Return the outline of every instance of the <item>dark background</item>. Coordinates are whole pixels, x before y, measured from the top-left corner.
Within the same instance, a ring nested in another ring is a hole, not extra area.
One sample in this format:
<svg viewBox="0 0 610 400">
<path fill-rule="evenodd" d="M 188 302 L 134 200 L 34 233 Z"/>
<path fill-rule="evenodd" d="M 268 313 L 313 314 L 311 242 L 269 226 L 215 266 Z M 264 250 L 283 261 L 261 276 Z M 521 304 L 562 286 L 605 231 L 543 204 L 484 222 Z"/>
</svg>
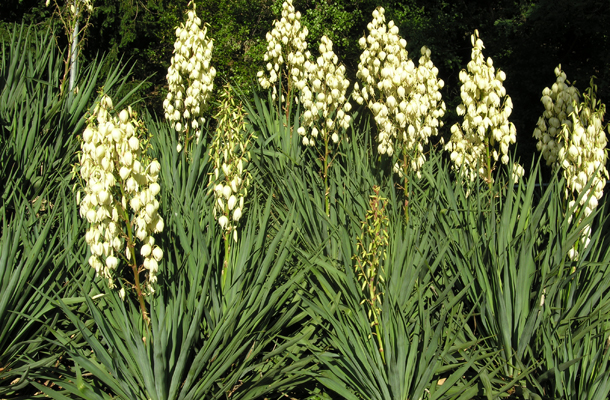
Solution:
<svg viewBox="0 0 610 400">
<path fill-rule="evenodd" d="M 507 76 L 505 86 L 514 103 L 511 121 L 516 125 L 518 134 L 518 154 L 527 169 L 536 152 L 532 131 L 544 108 L 540 102 L 541 91 L 555 82 L 554 69 L 560 63 L 569 80 L 582 92 L 588 87 L 591 77 L 595 75 L 599 98 L 606 104 L 610 95 L 610 0 L 567 0 L 495 1 L 477 0 L 467 1 L 415 0 L 376 2 L 368 0 L 295 0 L 294 5 L 303 15 L 303 21 L 310 31 L 308 39 L 312 52 L 316 54 L 320 36 L 325 34 L 333 40 L 336 52 L 347 68 L 350 78 L 354 81 L 360 52 L 356 41 L 367 33 L 366 24 L 372 19 L 371 12 L 379 5 L 385 7 L 387 20 L 393 19 L 408 43 L 408 49 L 414 59 L 418 59 L 420 46 L 427 45 L 432 51 L 432 59 L 446 84 L 443 94 L 449 112 L 445 121 L 446 128 L 456 121 L 455 106 L 460 102 L 458 74 L 470 59 L 470 36 L 476 28 L 485 44 L 484 55 L 492 58 L 496 67 L 505 71 Z M 86 34 L 82 55 L 84 61 L 102 53 L 107 54 L 108 67 L 122 59 L 134 64 L 133 83 L 147 80 L 139 94 L 149 109 L 159 113 L 166 90 L 165 75 L 169 65 L 175 39 L 174 29 L 184 18 L 187 0 L 93 0 L 94 8 Z M 266 48 L 265 35 L 281 11 L 281 1 L 259 0 L 196 1 L 198 15 L 209 27 L 208 33 L 215 41 L 213 63 L 218 72 L 215 87 L 220 87 L 223 80 L 231 80 L 247 91 L 252 89 L 256 73 L 262 66 L 262 56 Z M 53 6 L 45 7 L 44 0 L 0 0 L 0 34 L 6 38 L 13 22 L 37 25 L 41 27 L 56 25 L 59 46 L 65 46 L 66 39 Z"/>
</svg>

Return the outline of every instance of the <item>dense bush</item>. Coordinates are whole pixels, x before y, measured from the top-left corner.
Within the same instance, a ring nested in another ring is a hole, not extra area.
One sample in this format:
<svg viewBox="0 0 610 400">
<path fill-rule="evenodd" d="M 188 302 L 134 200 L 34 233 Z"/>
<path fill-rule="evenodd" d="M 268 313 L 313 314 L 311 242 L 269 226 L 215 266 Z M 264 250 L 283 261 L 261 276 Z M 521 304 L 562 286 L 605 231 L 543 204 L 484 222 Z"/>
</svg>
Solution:
<svg viewBox="0 0 610 400">
<path fill-rule="evenodd" d="M 64 60 L 55 43 L 56 32 L 16 27 L 4 45 L 0 66 L 0 194 L 0 398 L 174 399 L 229 398 L 465 399 L 505 397 L 531 399 L 609 399 L 610 393 L 610 213 L 604 196 L 589 213 L 576 207 L 587 195 L 584 189 L 574 200 L 566 198 L 566 181 L 559 174 L 544 180 L 540 162 L 534 162 L 516 185 L 513 179 L 514 154 L 487 179 L 462 180 L 464 170 L 453 168 L 442 146 L 422 146 L 427 161 L 415 171 L 405 163 L 400 175 L 394 173 L 395 160 L 378 152 L 378 128 L 366 105 L 354 106 L 345 125 L 327 124 L 325 149 L 303 145 L 303 131 L 311 132 L 310 118 L 302 118 L 320 98 L 277 96 L 253 86 L 246 92 L 225 85 L 221 107 L 182 148 L 175 124 L 144 110 L 140 122 L 150 136 L 147 156 L 158 160 L 158 212 L 165 224 L 153 241 L 164 253 L 152 287 L 142 299 L 138 282 L 145 277 L 147 250 L 129 251 L 136 269 L 116 267 L 112 274 L 127 290 L 114 289 L 87 264 L 92 253 L 85 239 L 88 226 L 80 212 L 79 154 L 87 119 L 99 112 L 99 103 L 109 94 L 117 111 L 135 104 L 138 87 L 128 86 L 132 71 L 118 63 L 103 81 L 99 79 L 107 55 L 83 65 L 77 78 L 78 91 L 67 91 L 63 82 Z M 91 152 L 91 161 L 103 163 L 103 153 Z M 342 140 L 334 140 L 332 129 L 341 130 Z M 276 94 L 284 91 L 280 72 Z M 123 257 L 103 250 L 98 256 Z M 569 256 L 577 245 L 578 257 Z"/>
</svg>

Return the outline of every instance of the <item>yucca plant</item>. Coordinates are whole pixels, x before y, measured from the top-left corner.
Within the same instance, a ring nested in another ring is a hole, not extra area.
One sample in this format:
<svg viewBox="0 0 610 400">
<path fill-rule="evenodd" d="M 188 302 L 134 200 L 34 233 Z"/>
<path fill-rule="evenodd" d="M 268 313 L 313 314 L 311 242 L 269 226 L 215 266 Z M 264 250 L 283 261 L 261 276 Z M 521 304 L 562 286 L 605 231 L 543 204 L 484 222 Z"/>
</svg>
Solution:
<svg viewBox="0 0 610 400">
<path fill-rule="evenodd" d="M 382 295 L 379 324 L 382 337 L 378 339 L 379 331 L 373 328 L 366 308 L 363 304 L 364 297 L 353 270 L 351 259 L 345 255 L 357 250 L 349 238 L 342 240 L 343 265 L 339 266 L 331 260 L 305 253 L 313 264 L 312 290 L 307 299 L 308 311 L 328 331 L 327 350 L 319 346 L 317 355 L 326 368 L 317 379 L 344 398 L 389 399 L 448 398 L 477 392 L 464 376 L 480 355 L 463 352 L 477 341 L 470 340 L 463 330 L 469 314 L 460 301 L 466 290 L 456 296 L 452 291 L 453 281 L 443 266 L 444 254 L 448 249 L 447 245 L 438 248 L 430 231 L 403 225 L 398 206 L 393 219 L 389 233 L 389 245 L 387 259 L 383 266 L 383 278 L 380 282 L 379 291 Z M 340 229 L 338 235 L 349 236 L 345 230 Z"/>
<path fill-rule="evenodd" d="M 300 120 L 301 109 L 298 104 L 291 103 L 287 104 L 283 115 L 277 110 L 281 108 L 281 101 L 272 99 L 271 94 L 267 93 L 263 95 L 253 90 L 252 101 L 242 96 L 248 122 L 254 129 L 259 141 L 260 154 L 274 159 L 273 166 L 282 168 L 287 165 L 302 164 L 303 148 L 300 137 L 297 132 L 301 125 Z"/>
<path fill-rule="evenodd" d="M 54 32 L 50 30 L 39 32 L 35 28 L 15 25 L 9 44 L 2 42 L 2 55 L 0 60 L 0 155 L 3 161 L 0 171 L 0 180 L 5 182 L 2 195 L 3 207 L 15 208 L 9 203 L 19 188 L 28 199 L 33 200 L 46 188 L 60 188 L 57 184 L 69 178 L 71 166 L 75 161 L 74 155 L 78 148 L 77 134 L 81 132 L 86 122 L 84 117 L 93 104 L 99 85 L 103 85 L 107 92 L 118 94 L 121 98 L 115 102 L 118 108 L 138 89 L 125 90 L 125 84 L 129 78 L 130 72 L 123 63 L 116 64 L 101 83 L 101 72 L 104 61 L 103 57 L 94 60 L 82 69 L 77 78 L 78 92 L 71 96 L 61 92 L 61 67 L 63 60 L 54 38 Z M 56 194 L 52 189 L 50 196 Z"/>
<path fill-rule="evenodd" d="M 15 25 L 9 42 L 3 43 L 0 62 L 0 156 L 2 160 L 0 179 L 3 183 L 0 206 L 2 246 L 0 307 L 2 316 L 0 354 L 0 396 L 25 395 L 33 388 L 26 386 L 40 374 L 40 369 L 55 363 L 62 353 L 60 349 L 46 340 L 50 334 L 48 327 L 70 329 L 56 307 L 44 301 L 45 296 L 56 295 L 78 309 L 84 300 L 75 293 L 77 287 L 67 283 L 91 279 L 90 270 L 82 270 L 79 263 L 85 256 L 82 226 L 70 187 L 70 174 L 78 143 L 75 135 L 85 124 L 84 116 L 90 107 L 98 85 L 103 59 L 98 59 L 82 70 L 76 81 L 81 90 L 71 97 L 61 93 L 60 87 L 62 59 L 51 30 L 39 32 L 35 28 Z M 120 90 L 128 76 L 123 65 L 119 65 L 106 77 L 105 86 L 112 91 Z"/>
<path fill-rule="evenodd" d="M 70 340 L 71 331 L 56 330 L 54 343 L 65 350 L 70 361 L 66 366 L 48 370 L 47 377 L 63 388 L 60 392 L 36 383 L 37 388 L 52 397 L 106 398 L 109 394 L 124 399 L 215 398 L 259 398 L 266 394 L 293 390 L 298 383 L 310 380 L 308 369 L 314 365 L 301 342 L 313 333 L 300 309 L 296 290 L 304 278 L 305 270 L 284 280 L 282 274 L 290 264 L 297 263 L 292 244 L 296 229 L 293 213 L 287 213 L 286 218 L 272 217 L 270 199 L 254 203 L 238 243 L 231 247 L 231 269 L 226 272 L 224 291 L 221 286 L 224 253 L 221 249 L 221 235 L 210 211 L 202 214 L 200 210 L 211 210 L 211 197 L 187 182 L 207 182 L 207 171 L 204 141 L 193 147 L 193 166 L 180 168 L 184 158 L 179 156 L 168 123 L 154 123 L 150 124 L 156 133 L 160 163 L 168 169 L 161 173 L 162 212 L 169 216 L 160 244 L 166 251 L 158 278 L 158 294 L 147 297 L 150 314 L 150 328 L 138 318 L 138 305 L 132 297 L 122 301 L 117 292 L 97 296 L 103 289 L 83 290 L 81 295 L 87 299 L 87 309 L 77 312 L 60 299 L 52 299 L 53 303 L 62 308 L 70 322 L 82 332 L 82 339 Z M 178 182 L 177 191 L 170 190 L 174 182 Z M 183 190 L 183 183 L 193 191 Z"/>
<path fill-rule="evenodd" d="M 342 145 L 335 173 L 330 175 L 331 213 L 326 217 L 324 197 L 317 188 L 322 187 L 314 167 L 287 164 L 282 169 L 285 173 L 280 176 L 270 172 L 267 179 L 278 189 L 278 208 L 284 201 L 294 206 L 302 217 L 298 243 L 303 252 L 300 257 L 312 265 L 312 276 L 304 290 L 307 299 L 305 310 L 319 326 L 311 344 L 324 368 L 318 375 L 318 381 L 342 398 L 409 398 L 433 391 L 437 397 L 468 395 L 477 392 L 472 376 L 462 378 L 471 365 L 484 356 L 458 353 L 475 344 L 477 340 L 463 330 L 466 321 L 459 298 L 450 289 L 452 284 L 443 254 L 432 253 L 438 239 L 425 229 L 429 215 L 412 219 L 408 227 L 403 226 L 399 196 L 392 189 L 388 195 L 391 220 L 388 259 L 383 266 L 384 276 L 378 292 L 383 298 L 380 315 L 383 334 L 381 347 L 366 307 L 362 303 L 366 298 L 356 277 L 353 256 L 358 253 L 357 243 L 369 204 L 369 194 L 378 180 L 386 187 L 395 188 L 390 177 L 384 177 L 370 158 L 362 144 L 372 140 L 368 131 L 356 133 L 357 137 Z M 273 163 L 261 163 L 269 171 L 280 171 Z M 426 198 L 418 193 L 415 199 Z M 413 173 L 412 181 L 417 182 Z"/>
<path fill-rule="evenodd" d="M 550 274 L 553 278 L 546 290 L 543 325 L 536 343 L 543 355 L 543 360 L 537 380 L 542 384 L 548 396 L 579 399 L 606 399 L 610 393 L 610 363 L 609 339 L 610 335 L 610 305 L 608 297 L 610 293 L 610 253 L 607 246 L 609 238 L 607 204 L 604 213 L 600 212 L 577 223 L 578 215 L 574 215 L 571 225 L 566 217 L 561 224 L 557 225 L 557 233 L 549 235 L 555 240 L 549 242 L 549 258 L 554 258 L 553 268 Z M 577 260 L 572 261 L 568 254 L 574 243 L 582 240 L 579 227 L 591 225 L 591 235 L 588 245 L 582 248 Z M 559 216 L 563 213 L 558 203 L 555 207 Z"/>
<path fill-rule="evenodd" d="M 509 177 L 496 177 L 491 191 L 497 195 L 491 196 L 472 187 L 465 188 L 450 181 L 448 175 L 442 180 L 429 175 L 429 181 L 437 190 L 436 195 L 448 206 L 438 216 L 438 228 L 443 236 L 452 243 L 451 264 L 461 283 L 458 287 L 470 287 L 468 298 L 470 303 L 477 305 L 476 320 L 477 334 L 489 349 L 501 350 L 501 357 L 495 365 L 478 366 L 474 369 L 489 382 L 484 394 L 490 398 L 506 393 L 518 392 L 535 397 L 549 394 L 549 388 L 544 381 L 550 374 L 545 372 L 541 381 L 538 371 L 547 371 L 548 367 L 558 365 L 547 350 L 561 320 L 564 327 L 561 337 L 574 334 L 575 309 L 568 313 L 567 303 L 558 299 L 574 277 L 568 277 L 571 263 L 566 255 L 578 239 L 582 228 L 590 219 L 569 222 L 571 216 L 563 214 L 561 197 L 563 181 L 553 180 L 544 191 L 540 191 L 539 165 L 535 165 L 527 180 L 515 185 Z M 573 293 L 569 295 L 573 301 L 586 302 L 591 292 L 601 296 L 607 289 L 597 286 L 595 290 L 576 298 Z M 580 313 L 579 318 L 588 318 L 586 313 Z M 593 281 L 589 280 L 584 287 L 589 288 Z"/>
</svg>

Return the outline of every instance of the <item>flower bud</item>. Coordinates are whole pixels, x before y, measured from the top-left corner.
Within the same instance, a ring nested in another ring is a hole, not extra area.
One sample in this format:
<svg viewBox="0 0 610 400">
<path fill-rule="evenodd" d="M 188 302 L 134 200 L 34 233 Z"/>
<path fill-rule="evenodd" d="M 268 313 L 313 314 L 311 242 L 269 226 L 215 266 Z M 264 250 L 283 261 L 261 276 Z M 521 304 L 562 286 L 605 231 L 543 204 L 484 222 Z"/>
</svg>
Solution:
<svg viewBox="0 0 610 400">
<path fill-rule="evenodd" d="M 153 196 L 156 196 L 160 191 L 160 186 L 159 184 L 155 182 L 150 185 L 149 188 Z"/>
<path fill-rule="evenodd" d="M 132 151 L 137 151 L 139 148 L 139 140 L 134 136 L 132 136 L 129 140 L 129 146 Z"/>
<path fill-rule="evenodd" d="M 157 216 L 159 217 L 157 218 L 154 230 L 155 233 L 159 233 L 163 231 L 164 227 L 164 221 L 161 217 Z"/>
<path fill-rule="evenodd" d="M 233 210 L 237 202 L 237 198 L 233 195 L 232 194 L 228 200 L 228 203 L 227 203 L 229 210 Z"/>
<path fill-rule="evenodd" d="M 122 110 L 119 115 L 119 118 L 120 122 L 124 124 L 127 123 L 128 119 L 129 119 L 129 115 L 127 111 L 128 110 Z"/>
<path fill-rule="evenodd" d="M 152 253 L 155 260 L 160 262 L 163 256 L 163 252 L 161 248 L 157 246 L 156 246 L 153 251 Z"/>
<path fill-rule="evenodd" d="M 222 193 L 225 198 L 226 199 L 228 200 L 231 195 L 231 187 L 227 185 L 223 187 Z"/>
<path fill-rule="evenodd" d="M 106 266 L 110 269 L 116 269 L 116 268 L 118 264 L 118 260 L 117 258 L 113 256 L 110 256 L 106 258 Z"/>
</svg>

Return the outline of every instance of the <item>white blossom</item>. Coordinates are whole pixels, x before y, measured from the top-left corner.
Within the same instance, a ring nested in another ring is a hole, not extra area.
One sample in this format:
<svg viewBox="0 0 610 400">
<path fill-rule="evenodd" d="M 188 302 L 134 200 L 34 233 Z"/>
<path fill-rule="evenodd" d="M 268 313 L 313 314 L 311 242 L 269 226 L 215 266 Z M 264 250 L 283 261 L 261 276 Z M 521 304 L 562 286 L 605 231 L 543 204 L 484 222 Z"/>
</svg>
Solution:
<svg viewBox="0 0 610 400">
<path fill-rule="evenodd" d="M 201 20 L 196 16 L 196 4 L 192 2 L 192 9 L 187 11 L 187 21 L 175 29 L 176 40 L 170 66 L 167 75 L 169 90 L 163 105 L 165 113 L 165 117 L 179 134 L 178 153 L 183 148 L 182 144 L 187 136 L 199 138 L 202 131 L 198 128 L 204 125 L 205 120 L 203 116 L 207 108 L 213 88 L 213 82 L 216 75 L 216 70 L 211 64 L 213 41 L 207 37 L 207 26 L 202 26 Z"/>
<path fill-rule="evenodd" d="M 236 241 L 238 237 L 237 233 L 239 217 L 235 219 L 235 213 L 239 211 L 240 217 L 250 182 L 250 175 L 247 169 L 250 158 L 249 148 L 252 140 L 256 138 L 253 134 L 247 135 L 245 129 L 243 105 L 235 103 L 230 86 L 226 86 L 221 94 L 222 98 L 219 115 L 217 115 L 218 125 L 209 150 L 211 160 L 214 164 L 214 173 L 211 173 L 208 187 L 210 192 L 214 194 L 214 207 L 213 212 L 221 228 Z"/>
<path fill-rule="evenodd" d="M 307 49 L 308 45 L 306 40 L 308 33 L 308 28 L 301 24 L 301 14 L 294 7 L 291 0 L 285 0 L 282 5 L 281 19 L 274 21 L 272 30 L 266 34 L 267 50 L 263 58 L 267 62 L 266 71 L 258 71 L 257 76 L 262 89 L 273 87 L 272 97 L 276 100 L 277 94 L 276 84 L 279 78 L 278 72 L 285 63 L 288 71 L 288 87 L 294 86 L 299 90 L 305 85 L 308 74 L 306 62 L 311 56 Z"/>
<path fill-rule="evenodd" d="M 349 128 L 351 117 L 348 113 L 351 108 L 346 98 L 346 92 L 350 82 L 345 77 L 345 67 L 338 64 L 338 59 L 333 50 L 333 43 L 328 37 L 322 36 L 319 49 L 321 54 L 317 59 L 315 64 L 311 64 L 310 73 L 305 84 L 302 88 L 300 94 L 300 100 L 303 105 L 304 109 L 301 119 L 301 126 L 297 131 L 303 138 L 303 145 L 315 146 L 315 141 L 311 138 L 317 138 L 319 134 L 327 145 L 331 139 L 334 143 L 339 143 L 340 137 L 338 133 L 339 128 L 344 131 Z M 314 103 L 312 99 L 318 100 Z"/>
<path fill-rule="evenodd" d="M 484 46 L 476 29 L 471 38 L 472 47 L 471 60 L 467 66 L 467 70 L 460 71 L 459 78 L 462 83 L 461 90 L 462 103 L 457 108 L 457 113 L 464 117 L 462 124 L 456 124 L 451 127 L 452 136 L 449 143 L 445 144 L 445 149 L 451 152 L 451 159 L 456 170 L 461 170 L 468 179 L 473 180 L 478 176 L 488 181 L 497 161 L 507 165 L 510 160 L 508 153 L 510 144 L 516 143 L 516 130 L 514 124 L 508 120 L 513 107 L 511 98 L 507 95 L 503 85 L 506 76 L 504 72 L 494 68 L 491 58 L 485 59 L 482 52 Z M 512 178 L 515 182 L 523 175 L 523 169 L 519 164 L 515 163 L 511 172 Z"/>
<path fill-rule="evenodd" d="M 146 243 L 153 239 L 151 234 L 163 231 L 163 219 L 158 214 L 159 203 L 155 196 L 161 191 L 157 181 L 160 165 L 156 160 L 151 160 L 141 146 L 145 133 L 144 125 L 130 107 L 123 110 L 116 116 L 112 107 L 112 100 L 107 96 L 103 96 L 89 119 L 82 136 L 80 163 L 80 175 L 84 183 L 84 196 L 80 196 L 80 215 L 89 222 L 89 227 L 85 235 L 85 239 L 91 250 L 90 265 L 95 269 L 97 274 L 107 280 L 111 288 L 115 287 L 115 272 L 120 264 L 119 257 L 125 255 L 127 262 L 131 260 L 130 246 L 135 245 L 135 238 L 129 237 L 126 225 L 132 225 L 130 230 L 135 230 L 135 236 L 144 243 L 139 253 L 147 259 L 151 254 L 150 248 Z M 147 279 L 156 281 L 155 272 L 149 271 Z"/>
<path fill-rule="evenodd" d="M 444 86 L 444 82 L 438 78 L 438 70 L 430 59 L 431 51 L 425 46 L 421 48 L 421 56 L 418 61 L 418 67 L 408 56 L 405 40 L 400 37 L 398 28 L 392 20 L 386 24 L 383 7 L 378 7 L 373 13 L 373 21 L 368 24 L 369 35 L 360 39 L 359 44 L 363 51 L 360 57 L 357 76 L 362 82 L 362 87 L 355 85 L 353 95 L 358 104 L 366 104 L 372 112 L 379 132 L 378 139 L 378 152 L 390 156 L 396 154 L 402 156 L 401 163 L 396 164 L 394 170 L 401 176 L 405 173 L 404 168 L 409 167 L 417 172 L 425 160 L 423 146 L 428 143 L 429 138 L 438 134 L 438 128 L 444 126 L 441 120 L 445 112 L 445 104 L 442 100 L 440 89 Z"/>
<path fill-rule="evenodd" d="M 606 168 L 607 158 L 607 139 L 604 122 L 605 105 L 595 99 L 595 87 L 592 81 L 590 88 L 585 92 L 581 103 L 579 91 L 573 86 L 569 86 L 565 72 L 559 66 L 555 69 L 556 81 L 551 88 L 544 88 L 541 100 L 545 109 L 534 131 L 534 137 L 538 140 L 537 147 L 549 165 L 555 170 L 560 170 L 566 181 L 565 197 L 570 200 L 570 207 L 575 214 L 581 212 L 587 218 L 597 206 L 602 198 L 606 180 L 610 177 Z M 591 235 L 589 226 L 585 226 L 581 235 L 581 242 L 575 244 L 568 254 L 569 259 L 576 260 L 579 252 L 576 248 L 588 246 Z M 576 204 L 578 197 L 581 201 Z"/>
</svg>

